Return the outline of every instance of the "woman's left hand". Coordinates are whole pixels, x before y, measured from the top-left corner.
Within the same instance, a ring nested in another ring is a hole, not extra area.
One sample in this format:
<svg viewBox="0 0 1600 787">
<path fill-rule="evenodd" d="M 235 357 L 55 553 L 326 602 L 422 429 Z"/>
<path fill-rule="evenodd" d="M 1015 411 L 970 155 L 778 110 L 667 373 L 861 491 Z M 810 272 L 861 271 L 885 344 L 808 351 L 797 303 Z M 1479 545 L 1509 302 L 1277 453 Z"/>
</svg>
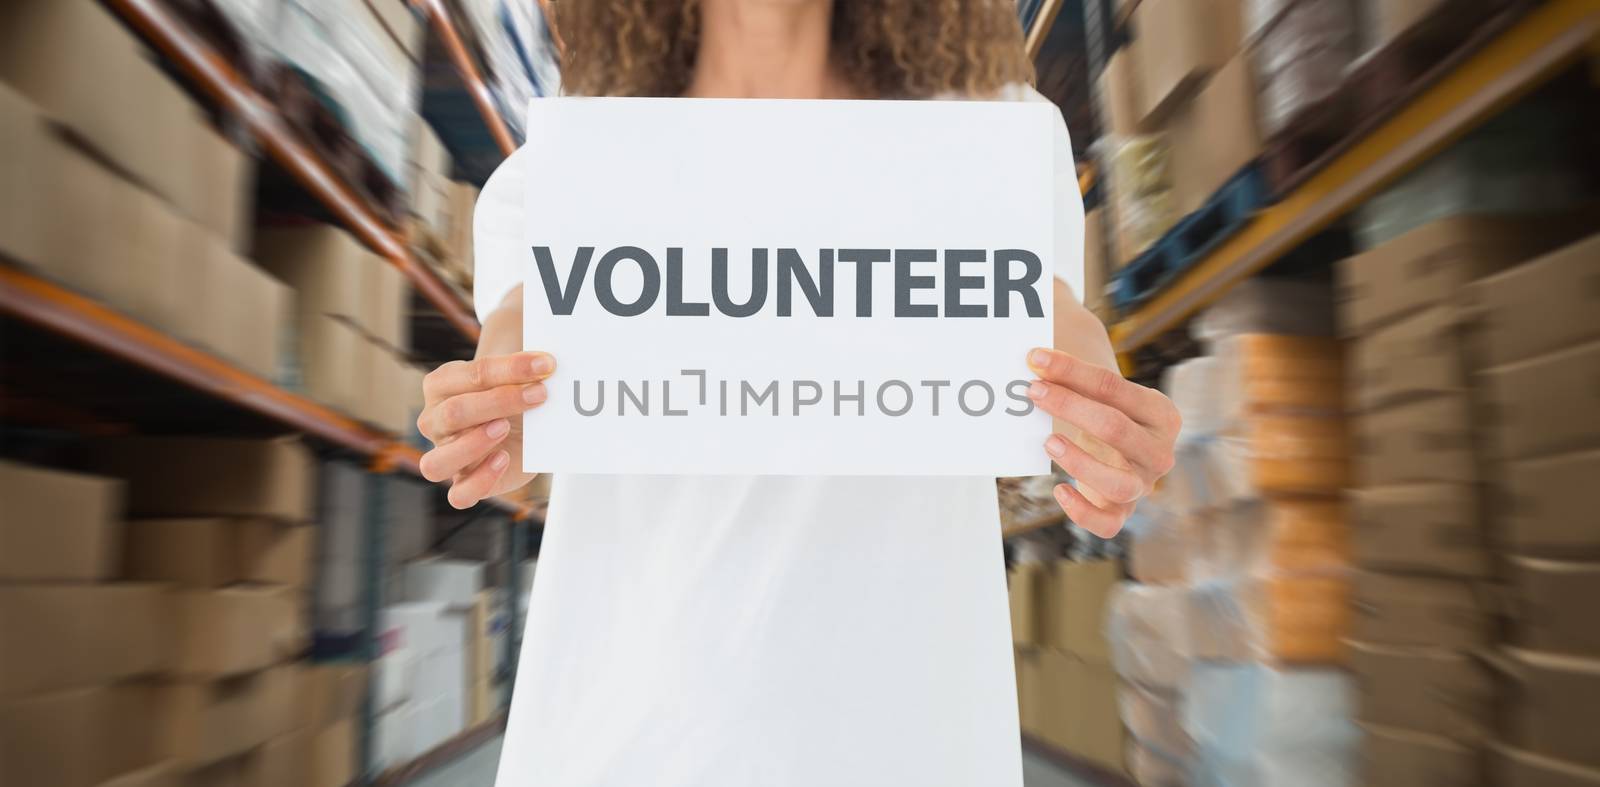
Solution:
<svg viewBox="0 0 1600 787">
<path fill-rule="evenodd" d="M 1115 372 L 1056 350 L 1035 349 L 1028 355 L 1028 364 L 1038 377 L 1031 385 L 1027 395 L 1036 405 L 1081 434 L 1051 434 L 1044 446 L 1053 461 L 1077 481 L 1078 488 L 1063 483 L 1054 487 L 1056 501 L 1076 524 L 1105 539 L 1118 533 L 1139 499 L 1173 468 L 1175 444 L 1182 418 L 1170 400 L 1158 391 L 1126 380 Z"/>
</svg>

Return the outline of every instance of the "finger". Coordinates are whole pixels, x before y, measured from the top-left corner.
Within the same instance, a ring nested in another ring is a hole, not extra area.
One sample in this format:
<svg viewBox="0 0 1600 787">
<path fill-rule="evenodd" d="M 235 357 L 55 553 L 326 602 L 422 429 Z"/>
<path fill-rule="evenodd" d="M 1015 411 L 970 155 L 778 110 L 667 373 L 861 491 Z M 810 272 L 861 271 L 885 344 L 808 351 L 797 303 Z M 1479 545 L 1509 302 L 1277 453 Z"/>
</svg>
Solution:
<svg viewBox="0 0 1600 787">
<path fill-rule="evenodd" d="M 465 393 L 481 391 L 504 386 L 530 383 L 547 378 L 555 369 L 554 357 L 542 352 L 523 352 L 516 354 L 450 362 L 440 366 L 424 378 L 425 403 L 432 404 Z"/>
<path fill-rule="evenodd" d="M 1073 478 L 1096 491 L 1100 497 L 1115 503 L 1134 503 L 1148 491 L 1145 481 L 1137 475 L 1127 470 L 1112 467 L 1100 461 L 1083 449 L 1061 435 L 1052 435 L 1046 440 L 1045 450 L 1059 466 Z"/>
<path fill-rule="evenodd" d="M 1091 399 L 1065 387 L 1042 381 L 1033 381 L 1028 390 L 1028 396 L 1042 409 L 1054 416 L 1079 428 L 1105 443 L 1134 464 L 1157 472 L 1162 456 L 1161 444 L 1142 427 L 1119 410 Z"/>
<path fill-rule="evenodd" d="M 1063 352 L 1038 347 L 1029 354 L 1029 365 L 1041 379 L 1072 389 L 1082 395 L 1115 408 L 1143 425 L 1164 430 L 1170 425 L 1169 410 L 1175 415 L 1175 409 L 1167 398 L 1159 392 L 1125 379 L 1115 371 L 1082 360 Z"/>
<path fill-rule="evenodd" d="M 542 382 L 524 385 L 508 385 L 484 391 L 460 394 L 444 400 L 424 410 L 418 421 L 419 431 L 426 437 L 437 442 L 451 435 L 494 420 L 513 417 L 543 403 L 547 397 L 547 388 Z"/>
<path fill-rule="evenodd" d="M 504 450 L 496 450 L 485 460 L 456 479 L 449 490 L 447 497 L 453 507 L 459 509 L 469 508 L 488 496 L 490 492 L 507 470 L 510 462 L 510 454 Z"/>
<path fill-rule="evenodd" d="M 1123 504 L 1112 506 L 1109 510 L 1095 507 L 1077 490 L 1066 484 L 1060 484 L 1055 487 L 1054 494 L 1057 501 L 1073 522 L 1098 537 L 1108 539 L 1114 537 L 1120 530 L 1132 508 L 1132 504 Z"/>
<path fill-rule="evenodd" d="M 494 420 L 482 427 L 459 433 L 458 437 L 440 444 L 422 456 L 419 463 L 421 473 L 425 479 L 436 483 L 451 479 L 469 465 L 477 462 L 485 457 L 489 451 L 504 440 L 510 431 L 510 424 L 507 419 Z"/>
</svg>

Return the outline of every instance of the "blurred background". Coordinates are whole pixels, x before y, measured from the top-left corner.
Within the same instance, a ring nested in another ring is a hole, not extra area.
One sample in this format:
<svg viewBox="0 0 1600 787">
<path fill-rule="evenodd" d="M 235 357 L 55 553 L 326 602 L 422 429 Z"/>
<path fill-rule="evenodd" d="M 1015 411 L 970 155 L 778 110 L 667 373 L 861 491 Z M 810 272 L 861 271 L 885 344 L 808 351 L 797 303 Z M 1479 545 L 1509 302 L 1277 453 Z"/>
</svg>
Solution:
<svg viewBox="0 0 1600 787">
<path fill-rule="evenodd" d="M 1600 3 L 1593 0 L 1018 0 L 1017 11 L 1042 92 L 1060 107 L 1072 131 L 1088 211 L 1086 303 L 1109 324 L 1125 375 L 1168 392 L 1186 416 L 1177 467 L 1114 542 L 1075 529 L 1050 501 L 1051 478 L 999 479 L 1027 785 L 1600 785 L 1600 490 L 1600 100 Z M 548 482 L 462 513 L 418 477 L 420 382 L 426 369 L 473 353 L 471 208 L 484 178 L 521 141 L 527 99 L 559 93 L 561 39 L 549 4 L 527 0 L 5 0 L 0 22 L 0 784 L 57 787 L 491 784 L 541 539 Z"/>
</svg>

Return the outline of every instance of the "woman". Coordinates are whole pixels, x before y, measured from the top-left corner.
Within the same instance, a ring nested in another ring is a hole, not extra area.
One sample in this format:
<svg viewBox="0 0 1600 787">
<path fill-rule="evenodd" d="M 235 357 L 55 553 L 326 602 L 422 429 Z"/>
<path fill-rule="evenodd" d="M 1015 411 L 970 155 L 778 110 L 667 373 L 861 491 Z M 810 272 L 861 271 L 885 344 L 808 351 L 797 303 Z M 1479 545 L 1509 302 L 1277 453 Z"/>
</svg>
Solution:
<svg viewBox="0 0 1600 787">
<path fill-rule="evenodd" d="M 1021 785 L 1021 764 L 994 479 L 564 476 L 556 482 L 500 771 L 502 785 Z M 561 0 L 558 23 L 568 50 L 562 76 L 575 94 L 791 98 L 1022 97 L 1031 72 L 1010 0 L 840 0 Z M 1104 328 L 1057 279 L 1055 350 L 1038 349 L 1018 361 L 1039 376 L 1028 393 L 1063 429 L 1041 447 L 1079 483 L 1055 489 L 1060 506 L 1077 522 L 1103 537 L 1115 534 L 1140 497 L 1170 468 L 1179 417 L 1163 395 L 1119 378 Z M 476 298 L 484 326 L 476 360 L 446 364 L 428 376 L 420 428 L 437 446 L 422 459 L 426 477 L 451 481 L 450 501 L 461 508 L 529 481 L 511 462 L 521 447 L 520 413 L 545 401 L 555 358 L 521 350 L 521 298 L 513 271 L 479 268 Z M 515 258 L 522 184 L 512 161 L 486 185 L 475 218 L 480 260 Z M 1058 129 L 1058 257 L 1074 265 L 1081 259 L 1082 211 L 1064 125 Z"/>
</svg>

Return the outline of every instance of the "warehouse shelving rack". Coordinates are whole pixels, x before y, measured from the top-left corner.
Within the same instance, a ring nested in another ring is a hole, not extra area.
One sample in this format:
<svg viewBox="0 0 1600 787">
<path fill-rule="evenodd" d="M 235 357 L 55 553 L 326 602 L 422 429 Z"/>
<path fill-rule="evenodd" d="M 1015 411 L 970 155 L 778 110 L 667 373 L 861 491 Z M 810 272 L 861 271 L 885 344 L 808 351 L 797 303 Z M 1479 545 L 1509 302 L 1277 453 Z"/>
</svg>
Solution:
<svg viewBox="0 0 1600 787">
<path fill-rule="evenodd" d="M 13 266 L 0 265 L 0 315 L 30 323 L 110 358 L 136 367 L 365 459 L 370 472 L 367 498 L 364 620 L 366 632 L 355 656 L 369 661 L 377 656 L 376 632 L 385 500 L 382 487 L 397 471 L 418 476 L 421 452 L 398 436 L 377 430 L 55 283 Z M 183 74 L 194 88 L 216 102 L 224 114 L 248 130 L 256 145 L 349 230 L 405 274 L 419 293 L 468 341 L 476 341 L 480 329 L 468 305 L 413 256 L 398 231 L 386 225 L 375 210 L 294 134 L 280 113 L 227 59 L 156 0 L 102 0 Z M 386 776 L 385 783 L 400 783 L 481 742 L 505 727 L 504 712 Z M 526 504 L 494 500 L 485 502 L 508 527 L 519 550 L 513 556 L 508 599 L 513 620 L 517 615 L 516 562 L 528 527 L 542 524 L 541 516 Z M 363 764 L 371 739 L 372 708 L 364 709 Z M 508 643 L 508 663 L 515 664 L 515 643 Z M 362 774 L 360 782 L 371 783 L 372 774 Z"/>
<path fill-rule="evenodd" d="M 1354 209 L 1380 189 L 1388 185 L 1514 102 L 1586 57 L 1594 57 L 1600 42 L 1600 0 L 1546 0 L 1484 45 L 1322 169 L 1258 215 L 1249 224 L 1111 328 L 1112 341 L 1126 372 L 1134 366 L 1131 353 L 1156 339 Z"/>
<path fill-rule="evenodd" d="M 410 252 L 398 231 L 389 227 L 338 175 L 294 134 L 274 105 L 258 92 L 240 72 L 202 38 L 189 29 L 159 0 L 104 0 L 116 12 L 186 75 L 193 85 L 213 99 L 232 117 L 237 119 L 249 130 L 260 147 L 335 215 L 345 227 L 403 272 L 415 287 L 462 335 L 475 342 L 480 328 L 467 305 Z"/>
</svg>

